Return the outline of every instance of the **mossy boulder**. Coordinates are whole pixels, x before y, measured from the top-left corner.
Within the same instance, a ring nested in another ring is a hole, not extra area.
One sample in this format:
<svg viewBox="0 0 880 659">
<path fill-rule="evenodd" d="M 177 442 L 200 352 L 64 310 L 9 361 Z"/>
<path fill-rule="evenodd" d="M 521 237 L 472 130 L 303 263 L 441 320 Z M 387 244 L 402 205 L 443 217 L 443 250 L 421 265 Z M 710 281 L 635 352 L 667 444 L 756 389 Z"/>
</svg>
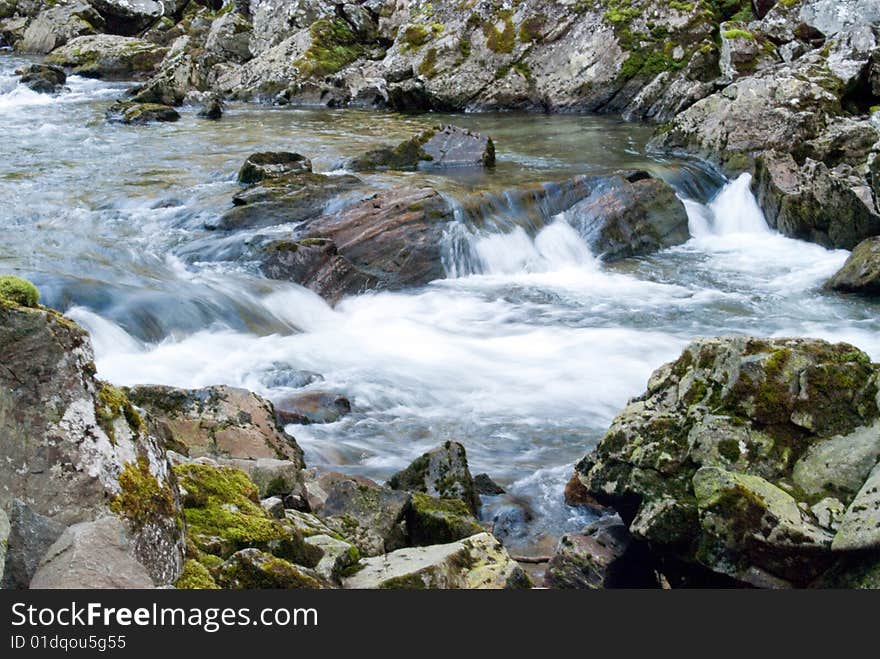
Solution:
<svg viewBox="0 0 880 659">
<path fill-rule="evenodd" d="M 410 544 L 418 546 L 448 543 L 485 532 L 466 504 L 461 499 L 432 497 L 416 491 L 412 499 L 412 504 L 407 514 L 407 527 Z"/>
<path fill-rule="evenodd" d="M 832 541 L 842 528 L 840 509 L 853 506 L 880 454 L 876 429 L 878 418 L 878 368 L 866 354 L 850 345 L 803 339 L 761 339 L 734 337 L 696 341 L 676 361 L 660 368 L 650 379 L 647 392 L 632 401 L 616 419 L 596 449 L 577 465 L 577 475 L 589 495 L 617 509 L 636 539 L 647 541 L 660 553 L 754 585 L 806 585 L 831 564 Z M 849 518 L 863 528 L 866 521 L 851 513 Z"/>
<path fill-rule="evenodd" d="M 204 565 L 193 559 L 189 559 L 185 562 L 183 571 L 180 577 L 175 584 L 175 588 L 183 590 L 213 590 L 219 588 L 210 572 Z"/>
<path fill-rule="evenodd" d="M 411 463 L 407 468 L 389 478 L 388 485 L 394 489 L 425 493 L 434 498 L 460 499 L 472 514 L 479 514 L 480 502 L 467 462 L 466 450 L 463 445 L 457 442 L 447 441 L 442 445 L 424 454 Z"/>
<path fill-rule="evenodd" d="M 858 244 L 842 267 L 826 284 L 827 288 L 841 292 L 856 293 L 874 297 L 880 296 L 880 237 L 871 237 Z"/>
<path fill-rule="evenodd" d="M 62 69 L 47 63 L 41 64 L 34 64 L 17 70 L 16 72 L 20 77 L 20 82 L 35 92 L 51 94 L 61 92 L 66 81 L 66 75 Z"/>
<path fill-rule="evenodd" d="M 324 584 L 311 571 L 271 554 L 252 548 L 236 551 L 217 571 L 217 581 L 223 588 L 234 589 L 299 589 L 304 588 L 315 589 L 322 588 Z"/>
<path fill-rule="evenodd" d="M 179 114 L 173 107 L 157 103 L 144 103 L 132 101 L 117 101 L 107 110 L 106 117 L 109 122 L 133 125 L 143 125 L 156 122 L 177 122 L 180 118 Z"/>
<path fill-rule="evenodd" d="M 47 63 L 70 68 L 74 74 L 86 77 L 112 79 L 129 78 L 152 75 L 169 50 L 164 47 L 138 38 L 107 34 L 83 36 L 73 39 L 63 46 L 52 51 L 46 58 Z"/>
<path fill-rule="evenodd" d="M 30 282 L 22 278 L 10 275 L 0 275 L 0 303 L 4 303 L 26 307 L 36 307 L 39 300 L 40 294 L 37 288 Z"/>
<path fill-rule="evenodd" d="M 447 124 L 443 124 L 427 130 L 393 147 L 374 150 L 345 162 L 345 167 L 354 171 L 390 169 L 398 170 L 417 169 L 433 169 L 494 166 L 495 160 L 495 147 L 491 138 L 471 131 Z"/>
<path fill-rule="evenodd" d="M 296 153 L 286 152 L 260 152 L 250 155 L 242 166 L 238 174 L 239 183 L 250 185 L 268 179 L 275 179 L 289 175 L 312 171 L 311 161 L 306 157 Z"/>
</svg>

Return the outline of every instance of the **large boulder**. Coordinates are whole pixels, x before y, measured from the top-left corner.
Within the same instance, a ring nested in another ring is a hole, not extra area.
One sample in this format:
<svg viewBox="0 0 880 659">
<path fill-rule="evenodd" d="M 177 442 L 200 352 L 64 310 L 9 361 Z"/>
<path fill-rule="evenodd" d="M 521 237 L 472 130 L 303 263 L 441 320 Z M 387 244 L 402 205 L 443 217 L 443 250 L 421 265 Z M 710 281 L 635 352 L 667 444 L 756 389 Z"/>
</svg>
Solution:
<svg viewBox="0 0 880 659">
<path fill-rule="evenodd" d="M 45 54 L 79 36 L 94 34 L 105 27 L 104 20 L 89 3 L 79 0 L 69 0 L 57 4 L 53 3 L 28 23 L 21 39 L 14 44 L 19 52 Z"/>
<path fill-rule="evenodd" d="M 358 571 L 343 580 L 343 587 L 353 589 L 486 589 L 527 588 L 532 587 L 529 578 L 518 564 L 512 560 L 499 541 L 486 532 L 452 543 L 426 547 L 401 549 L 385 555 L 361 560 Z"/>
<path fill-rule="evenodd" d="M 4 562 L 5 566 L 2 572 L 2 589 L 28 589 L 42 557 L 65 530 L 65 526 L 32 510 L 29 506 L 19 499 L 14 499 L 8 517 L 8 534 L 2 542 L 6 553 Z"/>
<path fill-rule="evenodd" d="M 103 16 L 106 22 L 106 31 L 110 33 L 130 36 L 136 34 L 158 20 L 165 12 L 163 4 L 155 0 L 89 0 L 90 4 Z"/>
<path fill-rule="evenodd" d="M 33 64 L 17 70 L 16 73 L 20 75 L 20 82 L 32 90 L 41 93 L 58 93 L 63 89 L 66 81 L 66 75 L 63 70 L 56 66 L 45 64 Z"/>
<path fill-rule="evenodd" d="M 872 237 L 858 244 L 842 267 L 826 284 L 827 288 L 843 292 L 860 293 L 873 296 L 880 296 L 880 237 Z"/>
<path fill-rule="evenodd" d="M 452 206 L 433 188 L 404 188 L 381 192 L 334 215 L 323 216 L 309 222 L 300 230 L 301 237 L 270 243 L 265 249 L 261 265 L 263 271 L 269 278 L 290 280 L 312 289 L 333 304 L 346 295 L 357 294 L 369 289 L 393 290 L 422 285 L 446 275 L 442 263 L 441 240 L 445 226 L 454 216 Z"/>
<path fill-rule="evenodd" d="M 73 39 L 63 46 L 52 51 L 46 58 L 47 63 L 72 68 L 74 74 L 88 77 L 129 79 L 136 76 L 152 74 L 167 53 L 167 48 L 137 38 L 112 35 L 90 35 Z"/>
<path fill-rule="evenodd" d="M 221 587 L 232 589 L 296 589 L 305 588 L 314 589 L 322 587 L 322 582 L 311 571 L 290 562 L 254 548 L 248 548 L 235 552 L 217 571 L 217 581 Z"/>
<path fill-rule="evenodd" d="M 875 551 L 880 548 L 869 532 L 864 507 L 854 501 L 871 497 L 870 474 L 880 456 L 880 414 L 877 397 L 880 367 L 871 364 L 869 357 L 851 345 L 804 339 L 758 339 L 739 337 L 700 340 L 690 345 L 678 360 L 653 373 L 646 393 L 631 402 L 615 420 L 598 447 L 577 465 L 577 475 L 591 496 L 616 508 L 636 539 L 649 542 L 658 555 L 681 562 L 698 573 L 700 567 L 742 583 L 765 586 L 807 585 L 822 575 L 846 550 Z M 854 541 L 834 541 L 843 528 L 855 528 Z M 869 507 L 867 516 L 876 518 L 876 507 Z"/>
<path fill-rule="evenodd" d="M 487 167 L 495 164 L 495 150 L 493 141 L 487 136 L 454 126 L 445 124 L 428 130 L 392 148 L 381 148 L 347 161 L 343 166 L 354 171 L 384 169 L 437 169 L 471 167 Z"/>
<path fill-rule="evenodd" d="M 175 122 L 180 119 L 179 113 L 173 108 L 166 105 L 154 103 L 146 103 L 120 100 L 116 102 L 107 109 L 106 116 L 108 122 L 132 125 L 144 125 L 157 122 L 164 123 Z"/>
<path fill-rule="evenodd" d="M 167 447 L 192 458 L 207 457 L 250 460 L 271 459 L 291 461 L 301 469 L 304 465 L 302 450 L 291 437 L 277 423 L 273 406 L 270 402 L 249 391 L 225 386 L 217 386 L 194 390 L 188 390 L 164 386 L 139 386 L 127 390 L 129 398 L 137 405 L 147 411 L 158 435 L 163 438 Z"/>
<path fill-rule="evenodd" d="M 442 445 L 424 454 L 411 463 L 407 468 L 395 474 L 389 479 L 388 484 L 393 489 L 424 493 L 432 497 L 462 500 L 473 514 L 478 514 L 481 504 L 468 466 L 465 447 L 458 442 L 448 441 Z"/>
<path fill-rule="evenodd" d="M 250 43 L 252 36 L 252 24 L 238 12 L 230 12 L 222 15 L 213 21 L 205 43 L 205 49 L 224 61 L 236 63 L 246 62 L 252 58 Z"/>
<path fill-rule="evenodd" d="M 176 483 L 159 440 L 149 432 L 145 422 L 122 391 L 96 379 L 91 345 L 85 331 L 59 314 L 48 309 L 22 306 L 12 298 L 0 296 L 0 433 L 0 507 L 9 512 L 13 499 L 21 499 L 28 509 L 63 526 L 91 521 L 112 512 L 120 518 L 134 555 L 157 585 L 170 584 L 177 578 L 183 563 L 183 523 Z"/>
<path fill-rule="evenodd" d="M 787 236 L 811 241 L 829 247 L 851 249 L 862 240 L 880 232 L 880 217 L 867 181 L 850 166 L 843 163 L 833 168 L 809 158 L 800 166 L 791 154 L 779 151 L 768 151 L 760 154 L 755 161 L 755 172 L 752 188 L 770 226 Z"/>
</svg>

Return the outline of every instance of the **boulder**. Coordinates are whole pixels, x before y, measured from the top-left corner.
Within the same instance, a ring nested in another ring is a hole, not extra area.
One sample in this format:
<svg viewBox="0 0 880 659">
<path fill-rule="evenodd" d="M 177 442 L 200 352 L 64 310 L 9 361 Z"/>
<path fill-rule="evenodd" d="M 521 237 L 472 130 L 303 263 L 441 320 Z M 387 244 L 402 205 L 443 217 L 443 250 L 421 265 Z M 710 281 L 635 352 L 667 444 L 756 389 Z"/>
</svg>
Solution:
<svg viewBox="0 0 880 659">
<path fill-rule="evenodd" d="M 880 462 L 878 462 L 850 504 L 840 521 L 831 546 L 833 550 L 838 552 L 880 550 Z"/>
<path fill-rule="evenodd" d="M 311 289 L 334 304 L 346 295 L 358 294 L 368 290 L 394 290 L 423 285 L 446 274 L 442 264 L 441 241 L 445 226 L 454 216 L 452 206 L 433 188 L 398 188 L 381 192 L 334 215 L 326 215 L 307 222 L 300 230 L 300 237 L 272 242 L 264 248 L 260 269 L 270 278 L 291 280 Z"/>
<path fill-rule="evenodd" d="M 20 77 L 20 82 L 35 92 L 51 94 L 61 92 L 66 81 L 66 75 L 63 70 L 56 66 L 44 64 L 34 64 L 17 70 L 16 72 Z"/>
<path fill-rule="evenodd" d="M 489 167 L 495 164 L 495 148 L 491 138 L 451 125 L 441 125 L 425 131 L 393 148 L 384 148 L 368 152 L 362 156 L 346 161 L 344 167 L 356 171 L 383 169 L 436 169 L 470 167 Z"/>
<path fill-rule="evenodd" d="M 307 537 L 305 542 L 318 548 L 323 552 L 323 557 L 313 570 L 325 581 L 340 586 L 342 577 L 356 567 L 360 558 L 360 551 L 353 545 L 330 535 L 319 534 Z"/>
<path fill-rule="evenodd" d="M 429 496 L 420 492 L 413 492 L 411 507 L 406 514 L 407 530 L 410 544 L 417 546 L 444 544 L 486 532 L 462 500 L 455 498 L 440 498 Z"/>
<path fill-rule="evenodd" d="M 164 7 L 162 3 L 155 0 L 89 0 L 92 6 L 99 12 L 106 22 L 106 31 L 112 34 L 117 34 L 129 36 L 138 33 L 159 19 L 164 13 Z"/>
<path fill-rule="evenodd" d="M 102 34 L 78 37 L 51 52 L 44 61 L 51 64 L 72 68 L 74 74 L 93 78 L 117 78 L 130 79 L 134 77 L 152 75 L 165 56 L 168 49 L 145 40 L 115 35 Z"/>
<path fill-rule="evenodd" d="M 57 3 L 51 3 L 32 20 L 28 24 L 20 40 L 15 43 L 16 50 L 27 53 L 45 54 L 79 36 L 91 35 L 105 28 L 104 20 L 89 3 L 79 0 L 71 0 Z"/>
<path fill-rule="evenodd" d="M 261 497 L 269 497 L 274 496 L 285 497 L 294 492 L 299 494 L 303 478 L 301 472 L 302 463 L 298 460 L 265 458 L 251 459 L 221 458 L 214 458 L 219 465 L 234 467 L 245 472 L 251 480 L 257 487 Z"/>
<path fill-rule="evenodd" d="M 5 568 L 2 574 L 2 589 L 28 589 L 32 579 L 42 558 L 50 547 L 61 535 L 65 530 L 65 526 L 33 511 L 29 506 L 19 499 L 14 499 L 8 518 L 8 534 L 3 541 L 5 556 Z"/>
<path fill-rule="evenodd" d="M 743 76 L 751 75 L 760 69 L 768 67 L 778 61 L 774 45 L 761 34 L 750 31 L 746 23 L 734 22 L 721 23 L 720 30 L 721 42 L 720 65 L 722 76 L 726 81 L 732 81 Z"/>
<path fill-rule="evenodd" d="M 565 217 L 587 242 L 595 254 L 608 261 L 648 254 L 686 242 L 690 238 L 687 213 L 683 204 L 671 186 L 645 172 L 622 172 L 608 177 L 597 177 L 591 194 L 565 211 Z"/>
<path fill-rule="evenodd" d="M 779 3 L 793 5 L 800 10 L 799 15 L 800 20 L 819 30 L 824 34 L 830 36 L 856 26 L 861 26 L 880 23 L 880 8 L 875 3 L 858 0 L 804 0 L 799 3 Z"/>
<path fill-rule="evenodd" d="M 494 496 L 500 495 L 505 493 L 504 488 L 499 485 L 487 474 L 483 473 L 473 476 L 475 490 L 479 495 Z"/>
<path fill-rule="evenodd" d="M 276 415 L 280 424 L 297 424 L 330 423 L 337 421 L 351 412 L 351 405 L 346 397 L 326 392 L 315 391 L 289 396 L 279 400 L 275 404 Z"/>
<path fill-rule="evenodd" d="M 117 101 L 106 112 L 107 120 L 112 123 L 119 123 L 133 125 L 144 125 L 156 122 L 174 122 L 180 119 L 179 113 L 173 108 L 166 105 L 154 103 L 145 103 L 130 101 Z"/>
<path fill-rule="evenodd" d="M 880 237 L 873 237 L 865 240 L 858 244 L 842 267 L 826 284 L 826 288 L 843 292 L 860 293 L 872 296 L 880 296 Z"/>
<path fill-rule="evenodd" d="M 218 570 L 217 581 L 221 587 L 231 589 L 294 589 L 307 588 L 314 589 L 322 587 L 322 583 L 313 572 L 272 555 L 253 548 L 247 548 L 234 553 Z"/>
<path fill-rule="evenodd" d="M 835 562 L 831 544 L 844 525 L 835 509 L 850 507 L 864 487 L 880 453 L 876 433 L 879 366 L 871 364 L 869 357 L 851 345 L 804 339 L 761 339 L 732 337 L 700 340 L 691 344 L 677 361 L 659 368 L 650 378 L 647 393 L 633 400 L 615 420 L 597 448 L 577 465 L 577 474 L 590 496 L 617 509 L 635 539 L 648 541 L 656 553 L 752 585 L 777 587 L 808 585 Z"/>
<path fill-rule="evenodd" d="M 43 558 L 30 584 L 30 589 L 150 589 L 155 587 L 150 575 L 135 556 L 135 551 L 128 533 L 123 523 L 117 517 L 103 517 L 90 522 L 83 522 L 70 526 L 48 550 Z"/>
<path fill-rule="evenodd" d="M 401 549 L 379 557 L 362 559 L 359 564 L 360 569 L 352 575 L 343 579 L 343 587 L 351 589 L 487 589 L 526 588 L 532 587 L 529 578 L 518 564 L 512 560 L 499 541 L 486 532 L 452 543 L 427 547 Z"/>
<path fill-rule="evenodd" d="M 634 542 L 626 526 L 617 515 L 598 520 L 579 533 L 564 535 L 560 540 L 546 570 L 545 583 L 547 587 L 559 589 L 604 589 L 634 587 L 642 588 L 657 587 L 657 579 L 646 550 Z"/>
<path fill-rule="evenodd" d="M 480 509 L 480 501 L 475 488 L 474 481 L 469 470 L 464 446 L 457 442 L 447 441 L 442 445 L 424 454 L 411 463 L 407 468 L 395 474 L 389 479 L 388 484 L 392 489 L 425 493 L 432 497 L 458 499 L 462 501 L 473 514 L 478 514 Z"/>
<path fill-rule="evenodd" d="M 807 158 L 803 165 L 799 165 L 791 154 L 779 150 L 761 153 L 755 160 L 755 172 L 752 188 L 770 226 L 787 236 L 810 241 L 829 247 L 852 249 L 862 240 L 880 232 L 880 215 L 875 207 L 868 183 L 849 166 L 844 164 L 831 169 L 823 163 Z"/>
<path fill-rule="evenodd" d="M 238 173 L 238 182 L 247 185 L 252 185 L 266 180 L 283 178 L 293 175 L 312 172 L 312 164 L 308 158 L 299 154 L 287 152 L 262 152 L 253 154 L 248 157 Z"/>
<path fill-rule="evenodd" d="M 248 460 L 272 459 L 290 461 L 300 469 L 304 466 L 302 451 L 293 437 L 285 433 L 277 423 L 273 406 L 270 402 L 249 391 L 225 386 L 217 386 L 194 390 L 188 390 L 164 386 L 138 386 L 128 390 L 129 398 L 137 405 L 145 409 L 168 447 L 192 458 L 204 456 Z"/>
<path fill-rule="evenodd" d="M 264 511 L 271 517 L 278 519 L 285 519 L 285 510 L 282 498 L 278 496 L 272 496 L 260 501 L 260 504 Z"/>
<path fill-rule="evenodd" d="M 216 95 L 211 94 L 204 102 L 197 115 L 201 118 L 215 121 L 220 119 L 223 115 L 224 105 L 221 99 Z"/>
<path fill-rule="evenodd" d="M 183 563 L 183 523 L 176 483 L 159 440 L 149 432 L 144 421 L 121 390 L 96 380 L 91 344 L 85 331 L 68 319 L 49 309 L 21 306 L 6 296 L 0 299 L 0 399 L 0 436 L 4 437 L 0 451 L 0 508 L 9 512 L 13 499 L 21 499 L 31 511 L 63 526 L 91 521 L 112 512 L 119 516 L 134 555 L 157 586 L 175 582 Z"/>
<path fill-rule="evenodd" d="M 241 13 L 231 12 L 222 15 L 213 21 L 204 46 L 206 51 L 227 62 L 240 63 L 246 62 L 252 58 L 250 43 L 252 35 L 252 25 Z"/>
</svg>

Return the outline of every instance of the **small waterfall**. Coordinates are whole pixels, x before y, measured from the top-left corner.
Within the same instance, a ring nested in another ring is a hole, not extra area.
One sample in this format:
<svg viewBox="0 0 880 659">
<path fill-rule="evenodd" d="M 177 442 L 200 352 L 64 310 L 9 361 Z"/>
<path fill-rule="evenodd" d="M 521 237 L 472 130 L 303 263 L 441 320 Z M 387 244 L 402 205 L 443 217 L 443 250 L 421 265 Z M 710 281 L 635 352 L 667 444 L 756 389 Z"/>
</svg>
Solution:
<svg viewBox="0 0 880 659">
<path fill-rule="evenodd" d="M 689 220 L 689 229 L 692 236 L 698 238 L 739 234 L 767 234 L 772 232 L 750 188 L 752 178 L 750 174 L 744 173 L 735 180 L 726 184 L 707 206 L 692 200 L 684 200 Z"/>
</svg>

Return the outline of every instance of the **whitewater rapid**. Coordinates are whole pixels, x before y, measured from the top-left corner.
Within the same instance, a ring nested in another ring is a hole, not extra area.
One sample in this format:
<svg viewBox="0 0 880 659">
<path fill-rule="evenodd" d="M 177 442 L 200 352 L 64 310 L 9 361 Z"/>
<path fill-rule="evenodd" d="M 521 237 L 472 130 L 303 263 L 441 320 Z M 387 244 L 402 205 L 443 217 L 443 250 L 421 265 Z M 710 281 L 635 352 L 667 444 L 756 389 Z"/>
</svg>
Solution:
<svg viewBox="0 0 880 659">
<path fill-rule="evenodd" d="M 425 180 L 451 196 L 509 182 L 533 182 L 593 171 L 602 166 L 647 168 L 676 186 L 688 212 L 690 241 L 649 257 L 608 264 L 592 253 L 574 218 L 563 212 L 536 228 L 498 220 L 475 229 L 463 220 L 451 228 L 445 260 L 447 277 L 415 290 L 364 294 L 330 308 L 320 297 L 294 284 L 263 279 L 246 256 L 248 233 L 225 237 L 202 231 L 203 222 L 229 205 L 237 166 L 251 151 L 288 148 L 312 155 L 318 169 L 367 146 L 384 143 L 437 119 L 233 106 L 219 126 L 198 121 L 192 108 L 183 108 L 179 124 L 135 129 L 104 125 L 103 110 L 125 86 L 71 78 L 69 92 L 53 98 L 27 91 L 0 65 L 0 130 L 17 138 L 0 145 L 0 227 L 12 238 L 0 246 L 0 267 L 32 278 L 44 292 L 44 299 L 86 327 L 92 335 L 99 377 L 120 385 L 151 383 L 191 388 L 219 384 L 245 387 L 276 400 L 292 392 L 278 375 L 301 370 L 324 376 L 307 389 L 336 392 L 351 399 L 353 413 L 332 424 L 288 427 L 305 450 L 307 462 L 383 480 L 423 452 L 450 438 L 465 443 L 473 473 L 489 472 L 512 496 L 487 500 L 486 516 L 504 518 L 518 504 L 531 508 L 532 521 L 524 527 L 523 546 L 582 526 L 586 517 L 562 504 L 562 487 L 576 461 L 593 446 L 628 399 L 642 392 L 652 371 L 673 358 L 694 338 L 719 334 L 794 335 L 850 341 L 880 360 L 877 305 L 824 292 L 821 284 L 841 266 L 848 253 L 785 238 L 770 230 L 751 192 L 747 174 L 721 185 L 706 175 L 682 181 L 690 166 L 653 160 L 644 153 L 646 130 L 602 119 L 568 117 L 533 119 L 468 115 L 449 119 L 498 137 L 499 172 L 477 179 L 416 174 L 381 174 L 370 180 L 378 186 Z"/>
</svg>

